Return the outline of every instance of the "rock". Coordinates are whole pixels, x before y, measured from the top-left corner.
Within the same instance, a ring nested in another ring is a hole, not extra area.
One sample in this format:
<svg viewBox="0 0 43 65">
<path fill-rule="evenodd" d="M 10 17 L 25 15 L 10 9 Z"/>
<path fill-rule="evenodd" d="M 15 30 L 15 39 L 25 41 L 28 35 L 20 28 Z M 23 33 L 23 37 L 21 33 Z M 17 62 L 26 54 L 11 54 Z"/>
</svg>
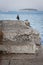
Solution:
<svg viewBox="0 0 43 65">
<path fill-rule="evenodd" d="M 27 20 L 25 20 L 25 24 L 26 26 L 30 26 L 30 22 Z"/>
<path fill-rule="evenodd" d="M 4 32 L 0 31 L 0 44 L 2 44 L 3 38 L 3 33 Z"/>
<path fill-rule="evenodd" d="M 5 42 L 2 43 L 8 46 L 4 48 L 3 46 L 3 49 L 7 49 L 9 52 L 10 53 L 36 53 L 36 49 L 38 49 L 39 52 L 40 40 L 39 33 L 33 29 L 32 28 L 31 26 L 30 28 L 30 23 L 27 21 L 24 22 L 19 20 L 20 21 L 16 20 L 12 21 L 13 20 L 9 21 L 5 20 L 5 22 L 4 20 L 2 26 L 3 24 L 3 35 L 4 33 L 3 38 L 4 38 Z M 5 39 L 6 39 L 7 40 L 5 40 Z M 38 47 L 38 45 L 39 45 L 39 46 Z M 8 50 L 8 48 L 9 48 L 9 49 Z"/>
</svg>

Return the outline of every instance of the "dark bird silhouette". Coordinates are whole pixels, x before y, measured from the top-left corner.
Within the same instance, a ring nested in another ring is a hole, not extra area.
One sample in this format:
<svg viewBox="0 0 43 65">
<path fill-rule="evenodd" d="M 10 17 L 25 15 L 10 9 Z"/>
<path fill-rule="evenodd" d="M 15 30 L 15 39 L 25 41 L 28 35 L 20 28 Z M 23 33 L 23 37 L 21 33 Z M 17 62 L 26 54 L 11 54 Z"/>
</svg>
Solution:
<svg viewBox="0 0 43 65">
<path fill-rule="evenodd" d="M 17 16 L 17 20 L 19 20 L 20 19 L 18 14 Z"/>
</svg>

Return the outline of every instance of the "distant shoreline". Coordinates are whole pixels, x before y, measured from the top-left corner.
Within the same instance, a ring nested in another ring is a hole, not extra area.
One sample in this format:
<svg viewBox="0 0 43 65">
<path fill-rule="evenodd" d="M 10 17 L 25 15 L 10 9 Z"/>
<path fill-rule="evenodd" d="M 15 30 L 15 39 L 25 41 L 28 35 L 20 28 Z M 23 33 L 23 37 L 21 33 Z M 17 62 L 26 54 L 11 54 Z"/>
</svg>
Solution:
<svg viewBox="0 0 43 65">
<path fill-rule="evenodd" d="M 35 9 L 30 8 L 32 9 L 26 8 L 24 9 L 19 9 L 22 11 L 37 11 L 39 10 Z"/>
</svg>

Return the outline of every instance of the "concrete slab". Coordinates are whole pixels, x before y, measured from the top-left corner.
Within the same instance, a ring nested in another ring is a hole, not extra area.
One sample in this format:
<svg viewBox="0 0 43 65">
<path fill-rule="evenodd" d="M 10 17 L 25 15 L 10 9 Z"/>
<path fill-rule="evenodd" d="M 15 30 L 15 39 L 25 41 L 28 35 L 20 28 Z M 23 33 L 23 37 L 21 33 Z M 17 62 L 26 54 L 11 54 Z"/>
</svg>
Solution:
<svg viewBox="0 0 43 65">
<path fill-rule="evenodd" d="M 1 60 L 0 64 L 3 65 L 9 65 L 9 60 Z"/>
</svg>

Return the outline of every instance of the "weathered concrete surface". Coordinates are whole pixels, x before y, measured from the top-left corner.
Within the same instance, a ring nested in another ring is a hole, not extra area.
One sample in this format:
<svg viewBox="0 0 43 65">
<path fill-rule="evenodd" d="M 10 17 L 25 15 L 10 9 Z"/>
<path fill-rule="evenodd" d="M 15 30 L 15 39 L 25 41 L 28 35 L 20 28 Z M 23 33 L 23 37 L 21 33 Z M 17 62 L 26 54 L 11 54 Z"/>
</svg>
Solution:
<svg viewBox="0 0 43 65">
<path fill-rule="evenodd" d="M 43 46 L 41 49 L 41 53 L 37 56 L 36 55 L 32 55 L 30 54 L 31 55 L 27 54 L 10 54 L 0 55 L 0 65 L 43 65 Z"/>
<path fill-rule="evenodd" d="M 7 51 L 9 53 L 35 53 L 35 45 L 31 46 L 33 45 L 21 45 L 23 46 L 19 45 L 18 46 L 16 45 L 0 45 L 0 52 L 2 49 L 4 53 L 4 50 L 6 52 Z"/>
<path fill-rule="evenodd" d="M 36 60 L 37 61 L 32 60 L 34 61 L 30 60 L 11 60 L 10 64 L 9 61 L 10 60 L 5 60 L 3 61 L 2 59 L 3 64 L 2 62 L 1 65 L 43 65 L 43 64 L 42 60 L 41 62 Z"/>
<path fill-rule="evenodd" d="M 3 32 L 3 45 L 6 45 L 2 47 L 4 49 L 7 49 L 7 51 L 11 52 L 11 53 L 35 53 L 36 52 L 36 49 L 39 50 L 39 47 L 37 47 L 37 43 L 40 46 L 40 36 L 39 36 L 39 33 L 33 29 L 32 29 L 32 27 L 30 27 L 30 24 L 26 20 L 24 23 L 23 21 L 17 21 L 17 20 L 13 21 L 11 20 L 11 21 L 10 20 L 8 21 L 6 20 L 3 21 L 2 26 L 3 26 L 2 32 Z M 27 22 L 27 23 L 26 22 Z M 29 26 L 28 25 L 29 25 Z M 7 47 L 6 47 L 7 46 Z M 1 47 L 0 48 L 1 48 Z"/>
<path fill-rule="evenodd" d="M 41 47 L 41 54 L 40 52 L 38 56 L 34 55 L 30 55 L 32 54 L 28 55 L 30 54 L 8 54 L 2 55 L 4 54 L 0 55 L 0 65 L 43 65 L 43 44 Z"/>
</svg>

